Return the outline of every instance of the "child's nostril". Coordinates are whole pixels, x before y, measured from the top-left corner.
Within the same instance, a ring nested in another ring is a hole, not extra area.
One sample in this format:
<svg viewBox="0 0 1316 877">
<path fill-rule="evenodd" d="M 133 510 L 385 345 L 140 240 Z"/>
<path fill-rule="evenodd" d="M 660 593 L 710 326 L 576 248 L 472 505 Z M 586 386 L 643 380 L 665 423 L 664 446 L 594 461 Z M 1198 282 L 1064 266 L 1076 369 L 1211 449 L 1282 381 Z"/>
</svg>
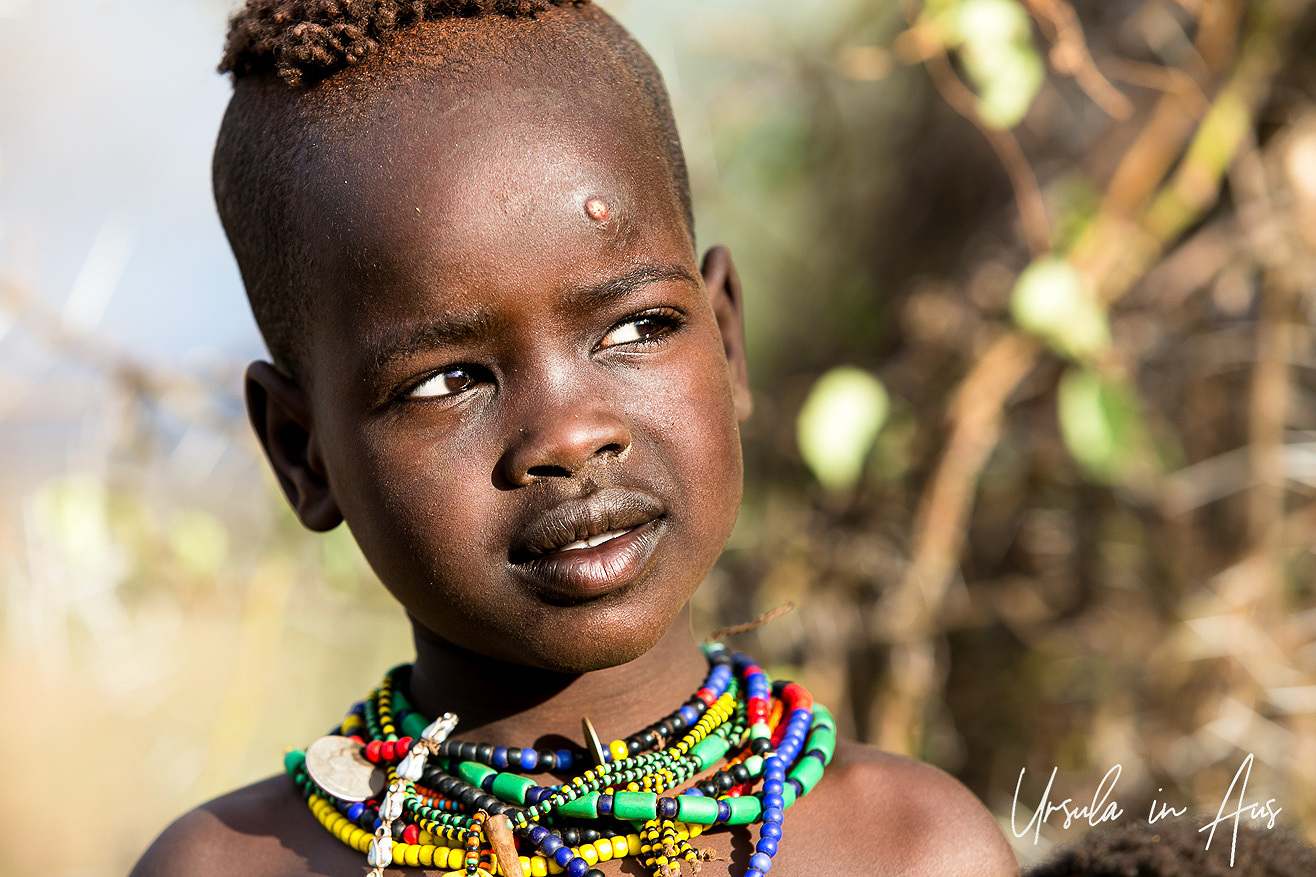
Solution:
<svg viewBox="0 0 1316 877">
<path fill-rule="evenodd" d="M 528 475 L 534 477 L 570 477 L 572 473 L 565 467 L 553 465 L 531 466 L 527 471 Z"/>
</svg>

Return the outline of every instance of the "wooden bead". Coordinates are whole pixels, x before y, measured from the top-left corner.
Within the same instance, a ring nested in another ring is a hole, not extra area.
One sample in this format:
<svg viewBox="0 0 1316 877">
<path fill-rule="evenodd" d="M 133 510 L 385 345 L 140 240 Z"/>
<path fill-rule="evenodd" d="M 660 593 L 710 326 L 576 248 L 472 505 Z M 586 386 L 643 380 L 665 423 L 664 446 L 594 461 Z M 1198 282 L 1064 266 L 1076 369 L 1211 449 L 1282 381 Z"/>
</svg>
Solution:
<svg viewBox="0 0 1316 877">
<path fill-rule="evenodd" d="M 490 817 L 485 824 L 485 833 L 497 859 L 500 872 L 507 877 L 525 877 L 515 843 L 510 820 L 506 815 L 499 814 Z"/>
</svg>

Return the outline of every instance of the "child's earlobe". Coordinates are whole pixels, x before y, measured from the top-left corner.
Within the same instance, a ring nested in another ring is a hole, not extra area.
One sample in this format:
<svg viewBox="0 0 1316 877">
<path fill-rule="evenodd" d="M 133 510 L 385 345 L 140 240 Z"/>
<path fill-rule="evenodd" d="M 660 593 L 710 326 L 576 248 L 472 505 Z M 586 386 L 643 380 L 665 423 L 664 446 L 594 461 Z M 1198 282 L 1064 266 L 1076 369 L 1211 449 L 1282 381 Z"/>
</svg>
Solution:
<svg viewBox="0 0 1316 877">
<path fill-rule="evenodd" d="M 749 384 L 743 324 L 743 301 L 741 284 L 729 251 L 725 246 L 717 245 L 710 249 L 705 256 L 702 267 L 702 276 L 719 328 L 730 373 L 737 418 L 743 424 L 753 411 Z"/>
<path fill-rule="evenodd" d="M 270 363 L 257 361 L 249 364 L 245 379 L 245 392 L 249 419 L 260 443 L 291 506 L 305 527 L 318 532 L 331 530 L 343 520 L 328 480 L 325 463 L 315 432 L 309 404 L 304 392 L 294 381 L 281 373 Z"/>
</svg>

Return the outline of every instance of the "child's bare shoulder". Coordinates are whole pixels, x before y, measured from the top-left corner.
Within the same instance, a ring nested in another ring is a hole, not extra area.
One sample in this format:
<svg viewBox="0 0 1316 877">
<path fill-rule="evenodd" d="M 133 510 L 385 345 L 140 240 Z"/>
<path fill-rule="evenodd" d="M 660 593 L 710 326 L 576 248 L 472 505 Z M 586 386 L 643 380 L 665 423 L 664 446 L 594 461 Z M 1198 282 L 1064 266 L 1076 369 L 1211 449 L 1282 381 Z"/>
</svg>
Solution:
<svg viewBox="0 0 1316 877">
<path fill-rule="evenodd" d="M 196 877 L 263 877 L 354 873 L 351 868 L 359 865 L 363 858 L 334 842 L 312 816 L 285 776 L 275 776 L 225 795 L 200 806 L 177 819 L 155 841 L 139 861 L 129 877 L 187 874 Z"/>
<path fill-rule="evenodd" d="M 839 741 L 834 759 L 816 790 L 799 804 L 798 831 L 791 831 L 789 816 L 787 828 L 791 844 L 807 844 L 811 849 L 799 851 L 815 862 L 831 862 L 840 867 L 833 872 L 917 875 L 973 875 L 977 877 L 1018 874 L 1017 861 L 992 815 L 970 791 L 952 777 L 930 765 L 849 741 Z"/>
</svg>

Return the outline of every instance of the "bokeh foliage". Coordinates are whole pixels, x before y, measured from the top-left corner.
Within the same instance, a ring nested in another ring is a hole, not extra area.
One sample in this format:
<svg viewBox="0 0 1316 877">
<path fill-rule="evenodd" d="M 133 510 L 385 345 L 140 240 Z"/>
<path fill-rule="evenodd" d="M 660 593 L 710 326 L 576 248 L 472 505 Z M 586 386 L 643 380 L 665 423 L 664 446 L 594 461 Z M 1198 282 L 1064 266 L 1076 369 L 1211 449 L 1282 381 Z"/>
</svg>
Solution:
<svg viewBox="0 0 1316 877">
<path fill-rule="evenodd" d="M 755 282 L 781 323 L 762 325 L 755 370 L 771 413 L 747 432 L 753 479 L 743 532 L 723 569 L 722 617 L 792 599 L 802 607 L 794 624 L 774 623 L 747 645 L 785 665 L 802 665 L 859 736 L 945 765 L 1005 814 L 1022 766 L 1038 796 L 1052 765 L 1080 801 L 1114 763 L 1123 765 L 1120 801 L 1170 800 L 1211 813 L 1244 754 L 1255 751 L 1267 785 L 1300 827 L 1313 819 L 1313 565 L 1311 325 L 1316 306 L 1315 194 L 1316 28 L 1310 4 L 1294 2 L 1087 3 L 950 0 L 902 6 L 904 17 L 870 46 L 843 25 L 803 57 L 829 59 L 838 75 L 824 77 L 802 61 L 768 86 L 794 98 L 782 112 L 831 115 L 852 125 L 810 123 L 791 174 L 775 212 L 826 219 L 797 229 L 801 261 L 756 253 Z M 863 366 L 885 386 L 891 412 L 860 477 L 841 487 L 788 440 L 778 415 L 815 416 L 801 401 L 836 366 Z M 1018 847 L 1025 860 L 1039 853 L 1030 837 Z"/>
</svg>

